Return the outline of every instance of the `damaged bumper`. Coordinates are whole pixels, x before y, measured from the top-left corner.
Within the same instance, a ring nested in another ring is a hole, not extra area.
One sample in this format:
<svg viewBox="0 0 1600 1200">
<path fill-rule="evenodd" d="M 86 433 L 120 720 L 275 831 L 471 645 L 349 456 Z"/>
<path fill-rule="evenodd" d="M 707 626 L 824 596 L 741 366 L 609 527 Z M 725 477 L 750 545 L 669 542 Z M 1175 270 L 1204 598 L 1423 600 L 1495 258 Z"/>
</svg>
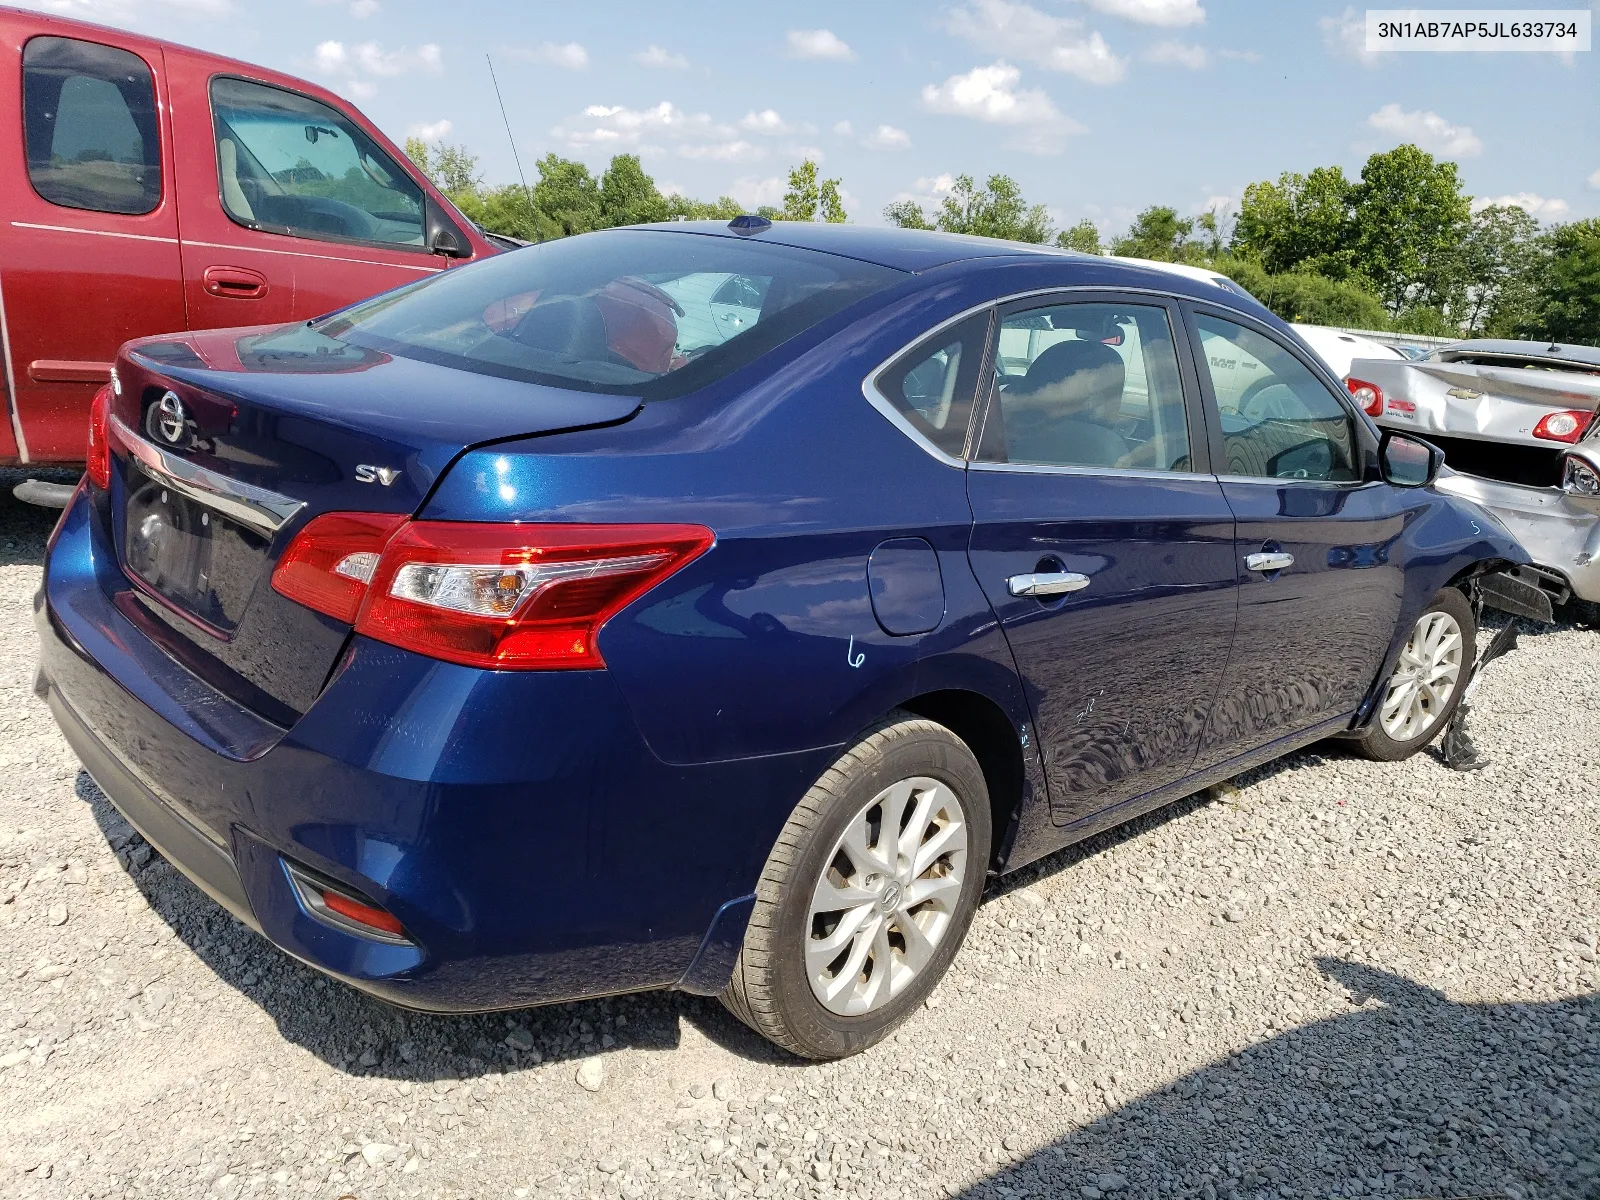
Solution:
<svg viewBox="0 0 1600 1200">
<path fill-rule="evenodd" d="M 1437 481 L 1438 490 L 1470 500 L 1491 511 L 1523 545 L 1536 565 L 1557 577 L 1551 590 L 1557 603 L 1568 598 L 1559 594 L 1561 584 L 1581 600 L 1600 602 L 1600 512 L 1589 506 L 1593 501 L 1586 497 L 1576 497 L 1557 488 L 1529 487 L 1461 473 L 1446 473 Z"/>
</svg>

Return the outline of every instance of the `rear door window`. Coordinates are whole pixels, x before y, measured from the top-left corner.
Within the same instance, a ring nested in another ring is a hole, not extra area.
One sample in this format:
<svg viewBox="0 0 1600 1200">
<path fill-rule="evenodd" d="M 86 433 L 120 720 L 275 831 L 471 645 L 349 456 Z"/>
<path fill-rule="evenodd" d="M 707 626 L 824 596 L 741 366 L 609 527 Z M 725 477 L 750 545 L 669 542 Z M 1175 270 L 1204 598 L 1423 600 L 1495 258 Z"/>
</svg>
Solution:
<svg viewBox="0 0 1600 1200">
<path fill-rule="evenodd" d="M 64 207 L 135 216 L 151 212 L 159 205 L 162 189 L 159 130 L 153 76 L 147 64 L 135 54 L 117 48 L 75 39 L 36 37 L 27 42 L 23 55 L 23 109 L 29 179 L 35 191 L 45 200 Z"/>
<path fill-rule="evenodd" d="M 422 249 L 424 244 L 423 194 L 407 173 L 344 114 L 317 101 L 283 89 L 229 77 L 217 77 L 211 86 L 219 188 L 223 207 L 232 219 L 251 228 L 315 239 L 373 243 Z"/>
<path fill-rule="evenodd" d="M 892 408 L 897 422 L 953 459 L 963 457 L 991 319 L 991 310 L 985 310 L 933 335 L 902 357 L 873 381 L 879 396 Z"/>
</svg>

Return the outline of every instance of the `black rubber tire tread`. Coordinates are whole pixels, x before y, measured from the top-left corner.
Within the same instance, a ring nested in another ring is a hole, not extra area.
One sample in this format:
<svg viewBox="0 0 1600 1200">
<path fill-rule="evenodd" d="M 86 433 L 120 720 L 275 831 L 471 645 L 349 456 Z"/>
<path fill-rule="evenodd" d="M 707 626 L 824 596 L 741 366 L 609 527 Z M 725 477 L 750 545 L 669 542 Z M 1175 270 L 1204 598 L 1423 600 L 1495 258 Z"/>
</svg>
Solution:
<svg viewBox="0 0 1600 1200">
<path fill-rule="evenodd" d="M 1437 594 L 1418 617 L 1419 622 L 1428 612 L 1449 611 L 1457 620 L 1463 630 L 1463 675 L 1441 718 L 1428 730 L 1405 742 L 1398 741 L 1383 731 L 1380 718 L 1381 708 L 1388 685 L 1387 678 L 1378 698 L 1371 726 L 1363 736 L 1354 742 L 1355 749 L 1363 756 L 1376 761 L 1394 762 L 1409 758 L 1441 735 L 1456 711 L 1470 682 L 1470 672 L 1476 660 L 1476 621 L 1471 603 L 1461 591 L 1453 587 L 1446 587 Z"/>
<path fill-rule="evenodd" d="M 989 801 L 979 765 L 966 744 L 944 725 L 897 709 L 869 729 L 826 770 L 795 807 L 773 847 L 756 888 L 756 899 L 731 979 L 718 998 L 735 1017 L 773 1043 L 801 1058 L 824 1060 L 858 1052 L 887 1035 L 905 1017 L 903 1013 L 869 1038 L 848 1046 L 823 1050 L 799 1039 L 785 1016 L 774 986 L 778 952 L 776 948 L 782 904 L 793 869 L 809 847 L 815 831 L 835 809 L 849 786 L 894 744 L 909 737 L 937 739 L 966 757 L 978 782 L 978 794 L 961 797 L 968 810 L 968 869 L 981 882 L 966 913 L 960 914 L 945 940 L 955 951 L 964 937 L 987 873 L 990 835 Z"/>
</svg>

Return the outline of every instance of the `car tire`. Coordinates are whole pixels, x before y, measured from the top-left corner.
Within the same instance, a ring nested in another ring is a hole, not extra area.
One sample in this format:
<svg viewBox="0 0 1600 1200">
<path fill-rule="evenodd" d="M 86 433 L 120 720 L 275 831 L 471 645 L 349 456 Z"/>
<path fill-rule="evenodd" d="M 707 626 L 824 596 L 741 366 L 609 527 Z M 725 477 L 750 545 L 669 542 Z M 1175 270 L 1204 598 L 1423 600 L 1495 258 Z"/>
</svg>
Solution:
<svg viewBox="0 0 1600 1200">
<path fill-rule="evenodd" d="M 868 731 L 829 767 L 794 809 L 764 866 L 742 948 L 721 1001 L 741 1021 L 782 1048 L 807 1059 L 836 1059 L 859 1052 L 883 1038 L 923 1002 L 946 971 L 969 927 L 987 875 L 991 838 L 990 800 L 982 771 L 968 746 L 946 726 L 897 711 Z M 895 871 L 886 871 L 884 826 L 897 808 L 902 813 Z M 849 907 L 827 908 L 835 900 Z"/>
<path fill-rule="evenodd" d="M 1379 761 L 1400 761 L 1422 749 L 1444 730 L 1464 694 L 1476 656 L 1476 623 L 1472 605 L 1461 591 L 1449 586 L 1436 595 L 1414 625 L 1401 656 L 1384 687 L 1369 729 L 1355 744 L 1364 756 Z M 1443 694 L 1439 682 L 1447 677 L 1451 683 L 1447 694 Z M 1451 635 L 1456 641 L 1452 652 L 1444 653 Z M 1429 678 L 1436 680 L 1430 689 L 1421 685 Z M 1453 661 L 1454 675 L 1444 673 Z"/>
</svg>

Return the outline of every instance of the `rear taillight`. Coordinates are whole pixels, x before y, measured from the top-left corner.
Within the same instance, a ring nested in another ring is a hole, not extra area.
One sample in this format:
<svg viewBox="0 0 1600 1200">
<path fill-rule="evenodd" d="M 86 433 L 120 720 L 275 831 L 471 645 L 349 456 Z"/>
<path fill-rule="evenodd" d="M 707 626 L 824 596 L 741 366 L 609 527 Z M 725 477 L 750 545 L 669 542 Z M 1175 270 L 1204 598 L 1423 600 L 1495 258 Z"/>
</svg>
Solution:
<svg viewBox="0 0 1600 1200">
<path fill-rule="evenodd" d="M 1565 410 L 1547 414 L 1539 420 L 1532 430 L 1532 436 L 1545 440 L 1567 443 L 1575 443 L 1583 436 L 1594 416 L 1591 410 Z"/>
<path fill-rule="evenodd" d="M 1375 417 L 1383 415 L 1384 409 L 1384 393 L 1378 385 L 1352 377 L 1347 380 L 1347 390 L 1368 415 Z"/>
<path fill-rule="evenodd" d="M 281 594 L 349 625 L 354 623 L 381 554 L 393 531 L 406 520 L 404 515 L 356 513 L 328 513 L 315 518 L 296 537 L 280 558 L 272 576 L 272 587 Z"/>
<path fill-rule="evenodd" d="M 108 432 L 112 387 L 109 382 L 95 393 L 90 408 L 88 438 L 86 452 L 86 473 L 94 486 L 103 490 L 110 488 L 111 456 Z"/>
<path fill-rule="evenodd" d="M 357 633 L 438 659 L 493 669 L 599 668 L 605 665 L 595 642 L 601 627 L 618 611 L 712 546 L 714 533 L 696 525 L 531 525 L 415 521 L 348 513 L 324 515 L 311 522 L 284 553 L 272 582 L 278 591 L 322 612 L 354 623 Z"/>
</svg>

